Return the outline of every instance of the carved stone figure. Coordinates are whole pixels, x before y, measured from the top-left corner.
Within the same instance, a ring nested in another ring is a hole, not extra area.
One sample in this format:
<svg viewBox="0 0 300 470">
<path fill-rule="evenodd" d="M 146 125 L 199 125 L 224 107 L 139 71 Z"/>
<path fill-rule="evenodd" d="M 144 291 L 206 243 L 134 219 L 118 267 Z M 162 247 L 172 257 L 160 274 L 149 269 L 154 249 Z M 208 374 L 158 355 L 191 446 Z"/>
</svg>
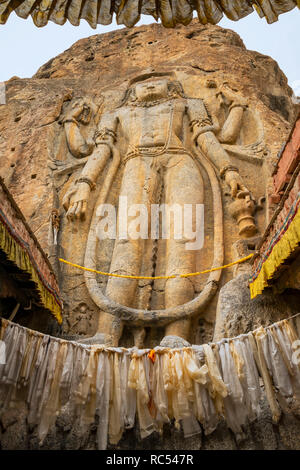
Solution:
<svg viewBox="0 0 300 470">
<path fill-rule="evenodd" d="M 73 331 L 77 331 L 77 334 L 81 335 L 85 335 L 91 326 L 91 321 L 92 313 L 87 305 L 83 302 L 80 302 L 74 311 L 75 315 L 75 322 L 71 325 L 70 326 L 70 330 Z"/>
<path fill-rule="evenodd" d="M 220 186 L 216 174 L 216 170 L 230 188 L 231 197 L 246 211 L 254 205 L 251 195 L 221 142 L 235 143 L 240 133 L 242 119 L 246 104 L 219 90 L 218 97 L 230 109 L 221 127 L 217 115 L 211 116 L 202 99 L 196 99 L 185 96 L 182 86 L 171 74 L 149 73 L 136 78 L 131 83 L 120 106 L 103 114 L 99 123 L 95 141 L 97 146 L 88 159 L 80 176 L 64 197 L 63 203 L 70 223 L 79 220 L 84 221 L 91 193 L 97 188 L 97 178 L 112 157 L 104 183 L 100 190 L 96 206 L 105 202 L 117 171 L 122 165 L 123 173 L 119 196 L 127 197 L 127 204 L 144 204 L 150 209 L 150 204 L 160 204 L 163 197 L 165 204 L 204 204 L 204 191 L 200 163 L 208 174 L 212 188 L 214 204 L 214 266 L 221 265 L 223 261 L 222 207 Z M 165 241 L 165 275 L 177 277 L 166 280 L 165 293 L 165 310 L 149 310 L 134 308 L 137 280 L 112 277 L 108 278 L 105 295 L 101 290 L 93 273 L 85 272 L 86 283 L 91 297 L 101 310 L 98 331 L 94 340 L 117 346 L 125 321 L 138 328 L 157 323 L 166 326 L 164 335 L 189 340 L 191 317 L 201 311 L 214 294 L 221 273 L 215 272 L 210 274 L 203 290 L 196 296 L 191 278 L 177 276 L 195 272 L 197 250 L 187 250 L 184 243 L 194 241 L 185 237 L 176 240 L 171 222 L 170 238 Z M 148 240 L 116 237 L 110 267 L 110 273 L 139 276 Z M 97 225 L 101 217 L 94 216 L 90 229 L 86 251 L 85 266 L 94 269 L 97 249 Z M 80 155 L 90 152 L 77 135 L 72 153 Z M 243 226 L 243 234 L 251 236 L 255 231 L 255 223 L 250 213 L 250 223 Z M 118 145 L 122 138 L 126 145 L 126 152 L 120 154 Z M 77 123 L 66 119 L 65 124 L 74 125 L 75 134 Z M 135 329 L 135 337 L 143 337 L 143 333 Z M 74 116 L 79 116 L 84 110 L 74 110 Z M 212 82 L 208 87 L 216 87 Z M 168 344 L 165 337 L 164 345 Z"/>
<path fill-rule="evenodd" d="M 51 213 L 51 224 L 53 240 L 53 245 L 57 245 L 57 239 L 60 226 L 60 217 L 58 209 L 53 209 Z"/>
<path fill-rule="evenodd" d="M 72 93 L 67 93 L 63 99 L 57 127 L 53 132 L 53 144 L 49 158 L 48 166 L 53 173 L 52 175 L 57 181 L 59 186 L 62 182 L 61 177 L 83 166 L 89 156 L 93 151 L 95 147 L 95 132 L 99 119 L 99 114 L 101 111 L 101 98 L 99 104 L 95 104 L 93 100 L 87 96 L 81 96 L 72 98 Z"/>
<path fill-rule="evenodd" d="M 33 79 L 7 82 L 7 104 L 1 108 L 1 173 L 57 273 L 70 325 L 75 324 L 75 309 L 80 302 L 85 302 L 92 310 L 91 324 L 83 336 L 91 336 L 98 331 L 104 332 L 98 341 L 110 340 L 105 325 L 115 318 L 117 344 L 119 321 L 125 326 L 119 344 L 126 347 L 136 344 L 151 348 L 159 344 L 171 324 L 186 319 L 191 323 L 189 342 L 200 344 L 213 338 L 216 323 L 221 324 L 217 331 L 223 331 L 224 316 L 220 314 L 226 299 L 229 322 L 232 318 L 234 295 L 222 288 L 235 277 L 235 269 L 231 268 L 186 278 L 164 279 L 115 280 L 61 263 L 59 258 L 100 271 L 149 276 L 163 276 L 169 273 L 170 250 L 166 246 L 176 242 L 158 238 L 136 240 L 142 265 L 136 269 L 128 264 L 128 241 L 124 241 L 119 260 L 124 269 L 113 266 L 114 250 L 123 240 L 99 239 L 98 230 L 105 218 L 96 211 L 104 202 L 117 208 L 122 184 L 130 168 L 140 157 L 126 161 L 129 145 L 138 132 L 137 118 L 128 117 L 128 126 L 134 135 L 128 137 L 121 124 L 132 111 L 149 113 L 168 102 L 146 107 L 137 105 L 141 100 L 134 101 L 135 85 L 143 81 L 136 77 L 154 72 L 164 74 L 171 82 L 168 86 L 174 91 L 175 80 L 181 83 L 185 96 L 170 97 L 170 103 L 186 102 L 179 138 L 184 148 L 193 158 L 199 184 L 203 189 L 204 215 L 204 244 L 202 249 L 184 252 L 196 266 L 191 271 L 204 271 L 236 261 L 239 256 L 234 250 L 234 244 L 242 237 L 245 241 L 245 256 L 256 251 L 255 241 L 264 230 L 274 210 L 269 194 L 272 189 L 272 175 L 282 143 L 286 141 L 297 112 L 286 78 L 272 59 L 246 50 L 240 38 L 232 31 L 192 23 L 188 28 L 164 29 L 157 25 L 144 26 L 133 33 L 121 30 L 80 41 L 63 54 L 41 67 Z M 92 179 L 96 186 L 89 194 L 85 219 L 75 217 L 71 224 L 61 211 L 64 197 L 69 191 L 70 202 L 79 188 L 84 188 L 88 183 L 74 182 L 87 175 L 81 173 L 85 165 L 89 166 L 105 144 L 95 145 L 95 134 L 107 127 L 104 122 L 112 114 L 117 115 L 116 136 L 105 164 L 97 177 L 93 174 Z M 212 135 L 241 176 L 250 195 L 238 191 L 238 197 L 232 198 L 228 185 L 220 175 L 220 159 L 215 152 L 218 168 L 204 148 L 193 144 L 193 132 L 189 126 L 189 110 L 192 102 L 196 103 L 198 120 L 202 102 L 213 125 Z M 163 157 L 143 157 L 158 165 L 151 169 L 158 180 L 152 201 L 161 205 L 166 203 L 167 188 L 159 159 L 167 158 L 169 167 L 179 154 Z M 49 219 L 54 208 L 59 209 L 60 221 L 57 245 L 53 245 L 54 235 Z M 189 183 L 179 186 L 184 202 L 194 201 Z M 189 286 L 185 292 L 176 291 L 177 300 L 168 294 L 176 284 Z M 256 316 L 256 325 L 261 318 L 261 310 L 245 310 L 245 318 Z M 155 119 L 146 119 L 160 130 L 162 113 L 158 112 Z M 136 287 L 116 289 L 117 294 L 110 296 L 108 289 L 118 284 Z M 81 322 L 74 327 L 74 335 L 84 330 Z M 141 170 L 139 179 L 150 186 L 150 176 L 145 179 Z M 263 210 L 254 202 L 265 196 Z M 132 177 L 132 191 L 142 184 Z M 244 323 L 236 322 L 240 333 L 244 333 Z M 129 298 L 130 288 L 135 289 L 132 303 Z M 177 259 L 176 272 L 180 272 L 181 260 Z M 126 301 L 116 301 L 122 291 Z M 244 293 L 250 295 L 245 280 Z M 145 189 L 147 201 L 152 196 Z M 172 54 L 166 53 L 171 43 Z M 183 160 L 192 158 L 184 153 Z M 218 307 L 221 288 L 222 301 Z M 96 122 L 102 116 L 103 124 Z M 121 49 L 127 52 L 120 56 Z"/>
<path fill-rule="evenodd" d="M 98 109 L 94 103 L 90 99 L 81 97 L 75 99 L 70 103 L 69 108 L 66 113 L 66 117 L 64 117 L 62 121 L 64 125 L 68 146 L 71 153 L 75 158 L 82 158 L 91 154 L 95 145 L 93 139 L 85 138 L 82 133 L 80 127 L 89 125 L 92 119 L 97 119 L 97 115 Z"/>
</svg>

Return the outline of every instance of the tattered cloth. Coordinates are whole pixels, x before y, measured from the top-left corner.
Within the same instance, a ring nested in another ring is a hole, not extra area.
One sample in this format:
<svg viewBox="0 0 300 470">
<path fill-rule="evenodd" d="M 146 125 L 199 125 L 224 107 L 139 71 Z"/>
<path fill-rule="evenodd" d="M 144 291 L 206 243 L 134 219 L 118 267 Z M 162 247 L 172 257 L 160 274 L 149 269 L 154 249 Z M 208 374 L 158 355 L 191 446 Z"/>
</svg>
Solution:
<svg viewBox="0 0 300 470">
<path fill-rule="evenodd" d="M 243 427 L 256 419 L 260 412 L 260 401 L 264 388 L 274 421 L 278 422 L 282 410 L 287 412 L 300 402 L 300 313 L 291 318 L 237 337 L 199 346 L 177 349 L 156 347 L 154 351 L 148 349 L 144 350 L 90 346 L 48 336 L 2 319 L 0 337 L 6 348 L 0 366 L 0 415 L 10 406 L 16 406 L 18 400 L 27 402 L 27 421 L 32 430 L 36 426 L 41 445 L 59 415 L 66 411 L 72 427 L 79 422 L 82 437 L 94 422 L 97 427 L 97 444 L 99 449 L 106 449 L 108 440 L 111 445 L 117 445 L 125 430 L 138 425 L 142 439 L 155 431 L 162 433 L 164 423 L 174 423 L 176 428 L 182 427 L 186 438 L 201 433 L 200 423 L 206 435 L 212 433 L 224 418 L 228 426 L 240 439 L 243 435 Z"/>
<path fill-rule="evenodd" d="M 0 180 L 0 250 L 2 250 L 10 261 L 14 263 L 19 269 L 29 274 L 31 279 L 35 284 L 43 307 L 51 312 L 60 324 L 62 321 L 62 303 L 60 299 L 58 285 L 50 264 L 27 224 L 21 212 L 1 179 Z"/>
<path fill-rule="evenodd" d="M 62 26 L 68 19 L 73 26 L 79 25 L 81 19 L 85 19 L 93 29 L 99 24 L 107 25 L 112 23 L 114 13 L 116 17 L 117 24 L 123 24 L 128 27 L 133 27 L 139 20 L 141 15 L 151 15 L 156 21 L 160 20 L 163 26 L 172 28 L 179 24 L 187 25 L 193 20 L 194 10 L 198 16 L 199 22 L 203 24 L 217 24 L 222 18 L 224 14 L 230 19 L 236 21 L 252 13 L 254 9 L 270 23 L 277 21 L 280 14 L 287 12 L 300 5 L 300 0 L 167 0 L 72 0 L 0 0 L 0 24 L 5 24 L 11 12 L 15 11 L 18 16 L 26 19 L 30 14 L 36 26 L 41 27 L 46 25 L 49 20 Z"/>
<path fill-rule="evenodd" d="M 284 205 L 270 229 L 267 237 L 260 249 L 260 256 L 254 262 L 251 276 L 249 282 L 251 298 L 255 298 L 257 295 L 261 294 L 264 289 L 269 286 L 271 281 L 279 268 L 298 248 L 300 241 L 300 173 L 299 173 L 291 190 L 287 199 L 285 200 Z"/>
</svg>

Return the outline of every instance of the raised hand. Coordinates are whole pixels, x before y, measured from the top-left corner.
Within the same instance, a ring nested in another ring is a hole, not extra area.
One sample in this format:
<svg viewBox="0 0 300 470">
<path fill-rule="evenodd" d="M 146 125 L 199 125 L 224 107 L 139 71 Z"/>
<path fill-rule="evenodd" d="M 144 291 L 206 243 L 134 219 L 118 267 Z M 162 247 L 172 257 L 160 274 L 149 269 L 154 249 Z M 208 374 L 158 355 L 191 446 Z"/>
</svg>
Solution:
<svg viewBox="0 0 300 470">
<path fill-rule="evenodd" d="M 239 175 L 238 171 L 234 170 L 227 170 L 225 174 L 225 180 L 228 185 L 230 188 L 231 192 L 231 196 L 234 198 L 245 198 L 245 197 L 250 195 L 250 192 L 245 185 L 240 175 Z"/>
</svg>

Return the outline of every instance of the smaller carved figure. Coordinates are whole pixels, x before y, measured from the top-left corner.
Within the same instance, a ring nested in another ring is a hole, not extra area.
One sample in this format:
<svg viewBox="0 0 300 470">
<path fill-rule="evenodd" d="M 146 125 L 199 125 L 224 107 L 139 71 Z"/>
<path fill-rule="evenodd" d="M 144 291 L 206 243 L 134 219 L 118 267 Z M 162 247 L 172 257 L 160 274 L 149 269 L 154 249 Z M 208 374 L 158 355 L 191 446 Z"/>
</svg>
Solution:
<svg viewBox="0 0 300 470">
<path fill-rule="evenodd" d="M 60 217 L 58 209 L 53 209 L 51 213 L 51 221 L 52 229 L 53 241 L 53 245 L 57 245 L 57 238 L 60 226 Z"/>
<path fill-rule="evenodd" d="M 236 144 L 238 140 L 242 127 L 244 113 L 248 106 L 247 101 L 245 98 L 231 90 L 226 83 L 218 86 L 215 80 L 209 79 L 206 83 L 206 87 L 211 90 L 211 93 L 207 95 L 206 100 L 211 116 L 219 142 L 226 144 Z"/>
<path fill-rule="evenodd" d="M 91 154 L 95 146 L 93 138 L 84 136 L 82 130 L 82 126 L 88 126 L 93 119 L 97 125 L 98 107 L 88 98 L 80 97 L 71 102 L 62 121 L 65 131 L 68 147 L 72 155 L 76 158 L 83 158 Z"/>
<path fill-rule="evenodd" d="M 87 335 L 92 325 L 91 318 L 92 320 L 92 313 L 87 304 L 83 302 L 80 302 L 76 308 L 74 309 L 75 319 L 74 323 L 70 325 L 70 331 L 75 332 L 79 335 Z"/>
</svg>

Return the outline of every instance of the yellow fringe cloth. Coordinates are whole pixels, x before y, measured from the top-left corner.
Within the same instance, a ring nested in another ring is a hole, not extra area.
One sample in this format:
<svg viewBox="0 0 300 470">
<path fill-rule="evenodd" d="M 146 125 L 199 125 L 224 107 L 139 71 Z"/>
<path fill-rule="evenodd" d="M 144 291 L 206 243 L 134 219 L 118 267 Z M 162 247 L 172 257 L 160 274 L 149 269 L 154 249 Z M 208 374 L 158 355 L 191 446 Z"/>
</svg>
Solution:
<svg viewBox="0 0 300 470">
<path fill-rule="evenodd" d="M 99 271 L 91 268 L 87 268 L 77 264 L 70 262 L 59 257 L 59 261 L 76 268 L 102 275 L 106 276 L 122 278 L 131 279 L 145 279 L 149 280 L 166 279 L 173 279 L 178 277 L 182 278 L 200 275 L 201 274 L 209 273 L 215 271 L 227 268 L 244 262 L 248 260 L 255 255 L 251 254 L 247 256 L 236 261 L 223 266 L 218 267 L 198 272 L 177 275 L 163 276 L 143 276 L 129 275 L 123 274 L 125 275 L 118 274 Z"/>
<path fill-rule="evenodd" d="M 33 267 L 28 254 L 13 238 L 6 229 L 4 225 L 0 222 L 0 247 L 5 253 L 9 260 L 13 262 L 16 266 L 30 275 L 32 281 L 36 284 L 43 306 L 47 309 L 54 315 L 60 325 L 62 322 L 62 308 L 57 301 L 52 293 L 49 292 L 42 282 L 34 267 Z"/>
<path fill-rule="evenodd" d="M 299 208 L 293 220 L 287 230 L 282 237 L 273 248 L 267 260 L 263 263 L 259 274 L 254 281 L 249 283 L 251 297 L 252 299 L 261 294 L 264 288 L 268 286 L 268 281 L 271 280 L 279 266 L 292 254 L 300 243 L 300 210 Z"/>
</svg>

